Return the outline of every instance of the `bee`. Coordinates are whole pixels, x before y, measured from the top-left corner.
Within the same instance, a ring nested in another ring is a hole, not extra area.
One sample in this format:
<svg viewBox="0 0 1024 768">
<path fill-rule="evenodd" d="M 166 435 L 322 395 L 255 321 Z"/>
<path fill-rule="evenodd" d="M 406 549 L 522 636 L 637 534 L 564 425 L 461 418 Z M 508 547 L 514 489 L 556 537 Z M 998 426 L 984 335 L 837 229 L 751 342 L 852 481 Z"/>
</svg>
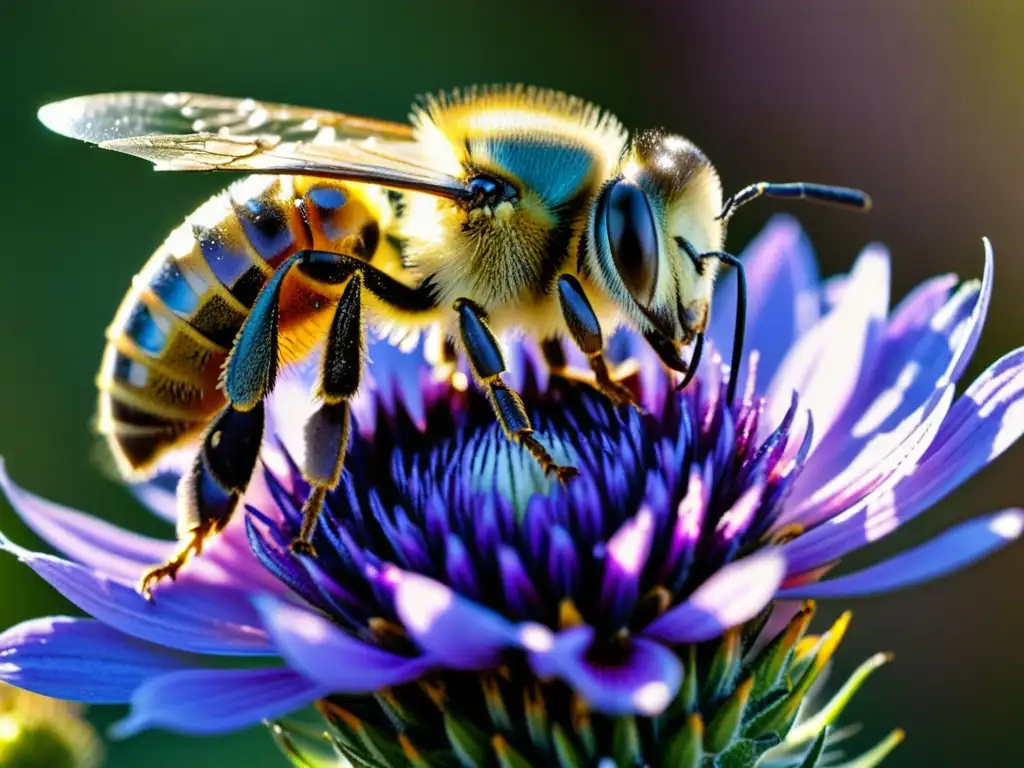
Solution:
<svg viewBox="0 0 1024 768">
<path fill-rule="evenodd" d="M 366 324 L 416 331 L 440 329 L 448 355 L 464 355 L 506 435 L 535 458 L 546 474 L 567 482 L 577 470 L 557 464 L 534 431 L 520 397 L 502 380 L 506 367 L 498 335 L 515 328 L 540 342 L 547 362 L 556 373 L 565 367 L 563 342 L 572 341 L 588 358 L 595 385 L 616 402 L 630 402 L 629 390 L 613 378 L 603 352 L 606 333 L 624 323 L 642 335 L 668 368 L 682 374 L 680 389 L 691 380 L 700 358 L 716 272 L 722 264 L 740 269 L 732 371 L 741 361 L 746 290 L 739 261 L 723 250 L 726 222 L 737 209 L 756 197 L 802 198 L 867 210 L 871 200 L 859 190 L 803 183 L 754 184 L 725 200 L 716 168 L 691 141 L 660 129 L 629 134 L 612 114 L 566 93 L 516 85 L 473 88 L 418 100 L 407 125 L 307 108 L 186 93 L 122 93 L 80 97 L 44 106 L 38 116 L 54 132 L 152 161 L 158 170 L 229 171 L 250 174 L 199 208 L 159 247 L 135 279 L 110 328 L 99 377 L 99 426 L 127 480 L 149 477 L 170 452 L 199 444 L 178 489 L 180 547 L 174 557 L 143 575 L 140 591 L 175 573 L 207 538 L 223 529 L 254 473 L 264 429 L 264 403 L 281 368 L 322 349 L 316 392 L 319 404 L 306 427 L 305 477 L 311 488 L 293 550 L 308 553 L 325 495 L 339 483 L 351 427 L 349 402 L 360 386 Z M 727 388 L 730 401 L 737 387 L 734 375 Z"/>
</svg>

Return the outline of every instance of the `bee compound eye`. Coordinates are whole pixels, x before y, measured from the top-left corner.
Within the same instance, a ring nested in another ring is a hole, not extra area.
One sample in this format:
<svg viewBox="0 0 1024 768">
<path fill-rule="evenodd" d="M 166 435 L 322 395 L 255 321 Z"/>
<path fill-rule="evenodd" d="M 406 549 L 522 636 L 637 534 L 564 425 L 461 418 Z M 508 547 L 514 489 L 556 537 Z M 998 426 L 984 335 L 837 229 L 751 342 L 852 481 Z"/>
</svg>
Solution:
<svg viewBox="0 0 1024 768">
<path fill-rule="evenodd" d="M 659 260 L 654 217 L 647 196 L 640 188 L 629 182 L 621 180 L 616 182 L 605 192 L 604 209 L 604 223 L 614 265 L 623 282 L 635 300 L 645 307 L 649 307 L 653 297 L 658 274 Z"/>
</svg>

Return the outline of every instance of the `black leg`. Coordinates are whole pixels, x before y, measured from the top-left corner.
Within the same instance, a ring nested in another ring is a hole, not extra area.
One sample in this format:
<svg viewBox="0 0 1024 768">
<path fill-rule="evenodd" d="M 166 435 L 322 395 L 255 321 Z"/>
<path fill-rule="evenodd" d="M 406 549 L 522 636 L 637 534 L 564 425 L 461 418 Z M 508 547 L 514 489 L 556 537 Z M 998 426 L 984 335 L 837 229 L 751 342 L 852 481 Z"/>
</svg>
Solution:
<svg viewBox="0 0 1024 768">
<path fill-rule="evenodd" d="M 459 317 L 460 333 L 474 376 L 485 389 L 501 426 L 507 437 L 525 448 L 539 463 L 547 475 L 553 475 L 563 483 L 578 474 L 577 468 L 558 465 L 547 451 L 534 436 L 534 431 L 522 402 L 518 395 L 506 385 L 500 376 L 507 368 L 498 342 L 486 324 L 486 315 L 482 309 L 468 299 L 460 299 L 455 302 L 454 308 Z"/>
<path fill-rule="evenodd" d="M 618 404 L 635 404 L 632 393 L 629 389 L 612 379 L 603 352 L 603 336 L 598 319 L 578 280 L 570 275 L 564 274 L 558 280 L 559 299 L 562 312 L 571 336 L 578 347 L 587 357 L 595 377 L 597 386 L 609 399 Z"/>
<path fill-rule="evenodd" d="M 801 182 L 787 183 L 779 183 L 759 182 L 748 186 L 725 200 L 721 214 L 716 218 L 727 221 L 740 206 L 760 197 L 767 197 L 810 200 L 863 211 L 869 210 L 871 206 L 871 199 L 865 192 L 856 189 Z"/>
<path fill-rule="evenodd" d="M 177 493 L 179 499 L 177 529 L 180 546 L 173 557 L 167 562 L 145 572 L 139 583 L 139 592 L 148 599 L 153 585 L 165 578 L 174 579 L 180 569 L 193 554 L 200 554 L 205 539 L 222 530 L 229 520 L 249 481 L 258 458 L 264 424 L 264 407 L 260 401 L 251 409 L 244 411 L 227 406 L 209 427 L 191 468 L 179 481 Z"/>
<path fill-rule="evenodd" d="M 355 256 L 315 251 L 301 251 L 291 255 L 265 283 L 235 341 L 225 368 L 223 384 L 229 403 L 209 428 L 192 467 L 179 483 L 179 538 L 183 545 L 172 559 L 144 574 L 139 589 L 147 597 L 153 584 L 164 578 L 174 578 L 189 556 L 200 553 L 204 539 L 226 526 L 254 471 L 262 438 L 264 417 L 263 400 L 272 392 L 278 368 L 279 305 L 282 283 L 292 268 L 325 285 L 344 285 L 328 337 L 318 388 L 323 404 L 306 427 L 307 459 L 304 472 L 313 489 L 304 509 L 304 518 L 295 548 L 306 550 L 326 492 L 337 485 L 348 441 L 350 418 L 348 400 L 358 390 L 363 349 L 361 314 L 362 291 L 364 287 L 379 300 L 407 313 L 427 312 L 437 308 L 429 287 L 409 288 Z"/>
<path fill-rule="evenodd" d="M 300 532 L 292 544 L 293 551 L 313 555 L 312 538 L 326 496 L 339 482 L 349 441 L 350 423 L 349 401 L 358 391 L 362 369 L 363 344 L 362 311 L 362 276 L 357 273 L 349 281 L 336 308 L 326 344 L 317 393 L 324 403 L 311 417 L 305 428 L 306 458 L 302 473 L 311 487 L 311 493 L 303 507 L 303 516 Z"/>
</svg>

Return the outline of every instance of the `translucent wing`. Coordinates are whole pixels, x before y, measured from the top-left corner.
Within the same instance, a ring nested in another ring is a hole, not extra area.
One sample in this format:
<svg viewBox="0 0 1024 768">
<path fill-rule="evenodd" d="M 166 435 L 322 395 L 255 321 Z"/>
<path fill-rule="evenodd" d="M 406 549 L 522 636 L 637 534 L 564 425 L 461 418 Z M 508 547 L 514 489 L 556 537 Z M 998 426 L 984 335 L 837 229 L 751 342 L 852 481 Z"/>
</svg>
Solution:
<svg viewBox="0 0 1024 768">
<path fill-rule="evenodd" d="M 410 125 L 303 107 L 192 93 L 124 92 L 83 96 L 49 104 L 40 109 L 39 118 L 51 130 L 66 136 L 98 144 L 108 141 L 158 134 L 200 134 L 239 135 L 272 134 L 284 140 L 329 142 L 349 138 L 365 138 L 373 136 L 395 140 L 413 141 L 413 133 Z"/>
<path fill-rule="evenodd" d="M 159 170 L 236 171 L 240 172 L 300 174 L 347 179 L 427 192 L 447 197 L 459 197 L 466 193 L 463 181 L 433 168 L 414 139 L 409 125 L 301 107 L 189 93 L 146 93 L 140 92 L 84 96 L 46 105 L 38 111 L 41 122 L 57 133 L 152 161 Z"/>
</svg>

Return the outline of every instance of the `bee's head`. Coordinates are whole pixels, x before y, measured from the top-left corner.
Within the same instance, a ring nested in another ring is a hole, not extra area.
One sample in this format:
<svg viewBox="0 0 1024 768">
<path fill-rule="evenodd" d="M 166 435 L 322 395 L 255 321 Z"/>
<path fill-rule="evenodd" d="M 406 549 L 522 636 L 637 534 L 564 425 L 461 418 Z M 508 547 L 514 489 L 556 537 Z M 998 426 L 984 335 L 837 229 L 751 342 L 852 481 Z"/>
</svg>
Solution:
<svg viewBox="0 0 1024 768">
<path fill-rule="evenodd" d="M 707 325 L 716 261 L 695 259 L 692 254 L 720 250 L 723 238 L 723 223 L 716 219 L 722 208 L 722 192 L 717 173 L 702 152 L 685 139 L 659 131 L 647 131 L 634 136 L 612 178 L 604 184 L 591 211 L 589 225 L 579 252 L 580 271 L 598 283 L 637 329 L 646 335 L 656 348 L 667 353 L 691 341 Z"/>
</svg>

